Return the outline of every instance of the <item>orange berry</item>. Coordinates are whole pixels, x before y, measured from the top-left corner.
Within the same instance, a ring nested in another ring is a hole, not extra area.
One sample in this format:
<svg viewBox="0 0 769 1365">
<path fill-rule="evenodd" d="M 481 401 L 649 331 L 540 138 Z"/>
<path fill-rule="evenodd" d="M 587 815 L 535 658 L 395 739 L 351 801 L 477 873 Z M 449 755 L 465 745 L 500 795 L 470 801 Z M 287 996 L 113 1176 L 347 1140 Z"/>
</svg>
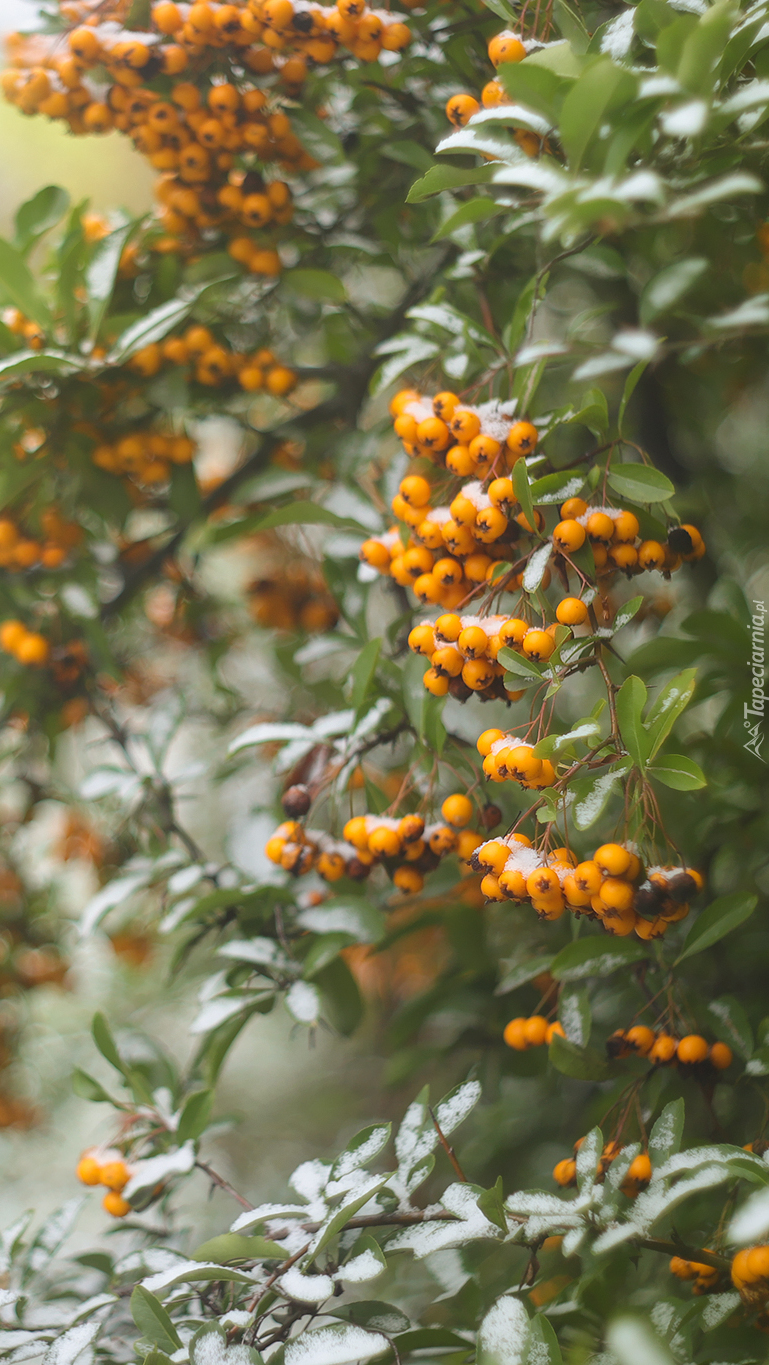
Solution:
<svg viewBox="0 0 769 1365">
<path fill-rule="evenodd" d="M 556 616 L 559 623 L 570 626 L 584 623 L 588 616 L 588 607 L 580 598 L 568 597 L 561 600 L 556 609 Z"/>
<path fill-rule="evenodd" d="M 130 1175 L 128 1169 L 122 1160 L 107 1162 L 101 1168 L 101 1183 L 111 1189 L 120 1192 L 130 1180 Z"/>
<path fill-rule="evenodd" d="M 507 445 L 514 458 L 522 457 L 533 452 L 537 444 L 539 434 L 536 427 L 532 423 L 525 421 L 517 421 L 512 424 L 507 437 Z"/>
<path fill-rule="evenodd" d="M 573 1159 L 565 1159 L 557 1163 L 553 1171 L 553 1177 L 557 1184 L 563 1187 L 571 1186 L 576 1180 L 576 1161 Z"/>
<path fill-rule="evenodd" d="M 102 1183 L 101 1168 L 98 1162 L 92 1156 L 82 1156 L 76 1167 L 76 1174 L 78 1179 L 87 1186 L 94 1186 Z"/>
<path fill-rule="evenodd" d="M 496 68 L 505 63 L 519 62 L 526 57 L 526 48 L 519 38 L 511 34 L 504 32 L 493 37 L 488 44 L 488 53 L 489 59 Z"/>
<path fill-rule="evenodd" d="M 572 519 L 565 519 L 558 523 L 555 528 L 552 536 L 554 544 L 558 549 L 567 554 L 573 553 L 580 549 L 586 538 L 585 528 L 577 521 Z"/>
<path fill-rule="evenodd" d="M 111 1190 L 104 1196 L 102 1203 L 103 1208 L 114 1217 L 125 1217 L 131 1210 L 131 1205 L 119 1192 Z"/>
<path fill-rule="evenodd" d="M 595 540 L 601 542 L 607 542 L 612 538 L 614 531 L 614 522 L 612 518 L 606 514 L 601 512 L 595 512 L 590 515 L 587 525 L 587 532 L 591 540 Z"/>
<path fill-rule="evenodd" d="M 631 864 L 631 854 L 627 849 L 617 843 L 609 843 L 599 847 L 594 856 L 594 861 L 604 877 L 623 877 L 628 870 Z"/>
<path fill-rule="evenodd" d="M 722 1042 L 718 1041 L 711 1045 L 708 1059 L 713 1066 L 718 1070 L 725 1070 L 731 1065 L 733 1058 L 733 1054 L 731 1048 Z"/>
<path fill-rule="evenodd" d="M 625 1032 L 625 1041 L 638 1053 L 643 1056 L 648 1055 L 651 1051 L 656 1040 L 656 1035 L 652 1029 L 643 1025 L 637 1025 L 632 1027 Z"/>
<path fill-rule="evenodd" d="M 527 1040 L 525 1034 L 526 1019 L 521 1016 L 510 1021 L 506 1026 L 503 1033 L 503 1039 L 506 1045 L 514 1050 L 523 1051 L 527 1049 Z"/>
<path fill-rule="evenodd" d="M 467 796 L 461 793 L 455 793 L 444 800 L 441 807 L 441 814 L 448 824 L 456 828 L 462 828 L 470 823 L 473 813 L 473 804 Z"/>
<path fill-rule="evenodd" d="M 708 1046 L 706 1040 L 699 1035 L 687 1035 L 680 1040 L 677 1046 L 677 1052 L 678 1060 L 685 1064 L 696 1064 L 704 1061 L 708 1054 Z"/>
<path fill-rule="evenodd" d="M 452 124 L 458 128 L 465 126 L 471 117 L 480 110 L 481 106 L 474 97 L 466 93 L 458 92 L 449 99 L 445 107 L 446 116 Z"/>
<path fill-rule="evenodd" d="M 526 1020 L 524 1026 L 524 1036 L 528 1046 L 540 1046 L 545 1042 L 548 1030 L 548 1022 L 542 1015 L 535 1015 Z"/>
<path fill-rule="evenodd" d="M 555 648 L 555 642 L 546 631 L 534 628 L 528 631 L 523 640 L 522 646 L 524 654 L 529 658 L 536 661 L 549 659 Z"/>
<path fill-rule="evenodd" d="M 648 1055 L 653 1062 L 660 1064 L 666 1064 L 673 1060 L 676 1054 L 677 1048 L 677 1042 L 675 1038 L 667 1034 L 661 1033 L 657 1037 Z"/>
</svg>

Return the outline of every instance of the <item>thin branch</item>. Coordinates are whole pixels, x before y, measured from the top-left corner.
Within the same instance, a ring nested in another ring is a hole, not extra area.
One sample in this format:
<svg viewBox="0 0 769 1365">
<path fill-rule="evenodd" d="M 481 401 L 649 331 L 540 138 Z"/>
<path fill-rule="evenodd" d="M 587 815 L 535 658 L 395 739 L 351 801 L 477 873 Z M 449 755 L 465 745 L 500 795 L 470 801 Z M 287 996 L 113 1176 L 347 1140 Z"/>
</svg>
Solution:
<svg viewBox="0 0 769 1365">
<path fill-rule="evenodd" d="M 211 1180 L 212 1184 L 229 1194 L 245 1209 L 251 1211 L 254 1206 L 243 1196 L 226 1180 L 222 1177 L 210 1166 L 206 1163 L 200 1160 L 196 1160 L 195 1166 L 203 1172 Z"/>
<path fill-rule="evenodd" d="M 467 1183 L 467 1179 L 462 1170 L 457 1158 L 454 1150 L 448 1142 L 440 1127 L 435 1114 L 431 1106 L 428 1106 L 428 1111 L 439 1139 L 440 1144 L 446 1153 L 453 1168 L 459 1179 L 462 1183 Z"/>
</svg>

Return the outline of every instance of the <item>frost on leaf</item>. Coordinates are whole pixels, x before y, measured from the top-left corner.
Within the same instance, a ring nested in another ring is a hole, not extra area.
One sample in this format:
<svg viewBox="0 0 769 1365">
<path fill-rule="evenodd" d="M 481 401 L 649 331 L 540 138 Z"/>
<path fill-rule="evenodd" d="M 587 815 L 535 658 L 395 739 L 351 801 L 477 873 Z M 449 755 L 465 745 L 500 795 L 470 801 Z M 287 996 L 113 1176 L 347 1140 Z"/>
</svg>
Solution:
<svg viewBox="0 0 769 1365">
<path fill-rule="evenodd" d="M 292 1266 L 284 1273 L 280 1280 L 280 1285 L 284 1293 L 289 1297 L 299 1302 L 306 1303 L 320 1303 L 331 1296 L 334 1290 L 334 1280 L 328 1275 L 323 1274 L 315 1275 L 306 1275 L 296 1266 Z"/>
<path fill-rule="evenodd" d="M 258 1352 L 243 1344 L 227 1345 L 225 1333 L 217 1323 L 208 1323 L 195 1334 L 190 1343 L 189 1354 L 191 1365 L 261 1365 L 261 1357 Z"/>
<path fill-rule="evenodd" d="M 499 1238 L 499 1229 L 487 1219 L 478 1207 L 477 1200 L 481 1192 L 479 1187 L 455 1183 L 448 1187 L 441 1199 L 442 1207 L 455 1216 L 455 1220 L 420 1224 L 396 1234 L 388 1243 L 388 1250 L 411 1250 L 419 1260 L 436 1251 L 461 1245 L 473 1239 Z"/>
<path fill-rule="evenodd" d="M 340 1181 L 367 1164 L 376 1157 L 390 1138 L 391 1124 L 376 1124 L 359 1132 L 335 1161 L 331 1173 L 331 1182 Z"/>
<path fill-rule="evenodd" d="M 387 1263 L 381 1248 L 372 1236 L 365 1236 L 356 1243 L 353 1253 L 340 1269 L 338 1277 L 349 1283 L 362 1283 L 375 1278 L 386 1268 Z"/>
<path fill-rule="evenodd" d="M 304 981 L 296 981 L 286 994 L 285 1001 L 286 1007 L 297 1022 L 309 1025 L 316 1023 L 320 1012 L 320 997 L 315 987 Z"/>
<path fill-rule="evenodd" d="M 530 1332 L 529 1319 L 525 1308 L 519 1299 L 505 1295 L 497 1301 L 486 1315 L 479 1328 L 476 1359 L 478 1365 L 522 1365 L 525 1359 Z"/>
<path fill-rule="evenodd" d="M 287 1343 L 284 1356 L 285 1365 L 349 1365 L 353 1362 L 366 1360 L 382 1355 L 391 1349 L 388 1339 L 379 1333 L 349 1324 L 343 1324 L 338 1326 L 327 1326 L 315 1331 L 307 1332 Z"/>
<path fill-rule="evenodd" d="M 769 1189 L 763 1189 L 752 1195 L 732 1219 L 728 1234 L 729 1241 L 738 1245 L 755 1244 L 763 1241 L 769 1230 Z"/>
<path fill-rule="evenodd" d="M 125 1197 L 129 1199 L 135 1194 L 148 1188 L 152 1188 L 172 1175 L 185 1174 L 192 1170 L 195 1162 L 194 1142 L 190 1141 L 170 1152 L 135 1163 L 134 1174 L 125 1189 Z"/>
<path fill-rule="evenodd" d="M 43 1358 L 43 1365 L 73 1365 L 81 1355 L 90 1345 L 101 1329 L 101 1323 L 91 1322 L 79 1324 L 71 1328 L 53 1342 L 46 1352 Z"/>
</svg>

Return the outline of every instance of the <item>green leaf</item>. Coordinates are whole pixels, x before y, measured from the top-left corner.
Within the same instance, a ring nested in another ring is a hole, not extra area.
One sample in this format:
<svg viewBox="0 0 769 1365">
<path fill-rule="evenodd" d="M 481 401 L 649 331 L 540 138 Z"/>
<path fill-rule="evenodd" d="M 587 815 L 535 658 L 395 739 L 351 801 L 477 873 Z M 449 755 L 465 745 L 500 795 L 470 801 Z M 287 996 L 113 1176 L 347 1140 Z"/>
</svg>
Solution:
<svg viewBox="0 0 769 1365">
<path fill-rule="evenodd" d="M 646 720 L 646 726 L 649 737 L 649 758 L 653 759 L 669 734 L 676 720 L 689 703 L 696 685 L 697 669 L 691 668 L 679 673 L 667 683 L 649 711 Z"/>
<path fill-rule="evenodd" d="M 708 261 L 701 257 L 690 257 L 666 267 L 660 271 L 645 285 L 640 301 L 639 312 L 641 321 L 645 326 L 658 315 L 673 307 L 705 272 L 708 267 Z M 644 369 L 648 362 L 641 362 Z M 628 378 L 629 382 L 635 369 Z"/>
<path fill-rule="evenodd" d="M 25 252 L 46 232 L 53 227 L 64 217 L 69 207 L 70 197 L 67 191 L 60 187 L 49 185 L 38 191 L 34 196 L 19 207 L 15 217 L 15 245 L 21 252 Z"/>
<path fill-rule="evenodd" d="M 660 1166 L 679 1150 L 683 1134 L 685 1112 L 683 1099 L 680 1098 L 667 1104 L 653 1126 L 649 1140 L 649 1153 L 653 1166 Z"/>
<path fill-rule="evenodd" d="M 617 65 L 608 57 L 601 56 L 590 62 L 564 100 L 559 120 L 560 136 L 569 158 L 570 167 L 575 171 L 580 168 L 589 144 L 610 112 L 618 109 L 634 96 L 637 81 L 627 70 Z"/>
<path fill-rule="evenodd" d="M 447 735 L 442 719 L 446 698 L 435 697 L 425 692 L 422 707 L 419 731 L 420 737 L 427 748 L 439 756 L 443 753 Z"/>
<path fill-rule="evenodd" d="M 509 206 L 500 204 L 489 198 L 477 198 L 465 202 L 447 219 L 435 233 L 433 237 L 434 241 L 450 236 L 455 230 L 468 224 L 474 224 L 503 213 L 509 214 Z"/>
<path fill-rule="evenodd" d="M 675 1365 L 674 1357 L 647 1320 L 627 1314 L 613 1320 L 609 1325 L 606 1336 L 607 1344 L 612 1358 L 617 1360 L 618 1365 Z"/>
<path fill-rule="evenodd" d="M 624 603 L 618 610 L 612 623 L 612 629 L 614 633 L 618 632 L 634 618 L 644 601 L 644 597 L 640 595 Z"/>
<path fill-rule="evenodd" d="M 706 785 L 706 779 L 701 769 L 697 763 L 685 756 L 667 754 L 658 758 L 653 765 L 649 765 L 648 771 L 650 775 L 668 787 L 676 790 L 687 791 L 699 789 Z"/>
<path fill-rule="evenodd" d="M 321 301 L 325 300 L 343 304 L 347 297 L 345 288 L 341 280 L 330 272 L 317 269 L 298 268 L 284 272 L 281 277 L 281 285 L 291 293 L 303 297 Z"/>
<path fill-rule="evenodd" d="M 645 766 L 648 750 L 648 736 L 643 724 L 643 711 L 647 698 L 647 688 L 638 676 L 631 675 L 622 685 L 616 696 L 616 714 L 622 741 L 634 764 L 642 770 Z"/>
<path fill-rule="evenodd" d="M 584 831 L 590 828 L 601 816 L 617 783 L 630 769 L 630 760 L 624 760 L 612 765 L 608 771 L 596 771 L 576 780 L 571 786 L 573 801 L 571 808 L 571 817 L 577 829 Z"/>
<path fill-rule="evenodd" d="M 73 372 L 85 368 L 86 362 L 75 355 L 66 354 L 62 352 L 44 351 L 39 352 L 23 350 L 13 353 L 0 360 L 0 380 L 14 380 L 15 376 L 26 373 Z"/>
<path fill-rule="evenodd" d="M 683 949 L 674 966 L 691 956 L 712 946 L 743 923 L 755 910 L 758 900 L 756 895 L 740 892 L 723 896 L 714 901 L 700 914 L 688 933 Z"/>
<path fill-rule="evenodd" d="M 499 1176 L 494 1186 L 483 1191 L 479 1196 L 477 1201 L 478 1207 L 487 1219 L 498 1227 L 507 1236 L 508 1228 L 504 1207 L 504 1195 L 502 1177 Z"/>
<path fill-rule="evenodd" d="M 572 83 L 557 72 L 527 57 L 524 61 L 517 63 L 504 63 L 499 69 L 498 79 L 514 101 L 518 101 L 544 116 L 553 126 L 557 124 L 562 103 Z"/>
<path fill-rule="evenodd" d="M 682 85 L 695 94 L 707 96 L 712 92 L 715 82 L 715 72 L 727 41 L 734 18 L 734 11 L 730 0 L 717 0 L 700 18 L 696 26 L 684 43 L 676 75 Z"/>
<path fill-rule="evenodd" d="M 581 424 L 599 436 L 609 433 L 609 420 L 608 405 L 606 397 L 602 390 L 594 388 L 584 393 L 580 401 L 581 405 L 579 409 L 569 420 L 569 424 Z"/>
<path fill-rule="evenodd" d="M 566 469 L 542 477 L 530 483 L 530 495 L 534 506 L 557 504 L 569 497 L 574 496 L 582 490 L 585 481 L 584 474 L 578 470 Z"/>
<path fill-rule="evenodd" d="M 351 675 L 352 685 L 350 699 L 358 720 L 362 708 L 365 704 L 375 677 L 380 655 L 382 642 L 381 637 L 375 637 L 368 642 L 360 652 L 352 669 Z"/>
<path fill-rule="evenodd" d="M 168 501 L 172 510 L 183 523 L 190 523 L 202 513 L 202 501 L 192 462 L 181 465 L 173 465 L 171 469 L 170 485 Z"/>
<path fill-rule="evenodd" d="M 583 938 L 567 945 L 555 957 L 550 968 L 551 973 L 557 981 L 576 981 L 595 976 L 602 977 L 609 975 L 621 967 L 626 967 L 648 956 L 648 949 L 638 941 L 628 938 L 608 938 L 604 935 Z"/>
<path fill-rule="evenodd" d="M 150 1341 L 167 1353 L 172 1353 L 181 1347 L 182 1343 L 167 1311 L 156 1297 L 141 1285 L 137 1285 L 132 1292 L 130 1302 L 131 1314 L 138 1329 L 144 1338 Z"/>
<path fill-rule="evenodd" d="M 24 316 L 35 321 L 45 330 L 49 330 L 52 324 L 51 314 L 48 305 L 39 294 L 33 275 L 22 254 L 6 240 L 0 238 L 0 291 L 4 292 L 9 302 L 15 305 Z"/>
<path fill-rule="evenodd" d="M 707 1007 L 717 1037 L 726 1043 L 746 1061 L 751 1057 L 754 1049 L 754 1041 L 753 1032 L 745 1010 L 740 1002 L 732 996 L 726 996 L 710 1001 Z"/>
<path fill-rule="evenodd" d="M 391 1335 L 397 1335 L 400 1343 L 403 1334 L 409 1332 L 410 1320 L 400 1309 L 386 1302 L 374 1300 L 359 1300 L 334 1309 L 329 1306 L 326 1310 L 330 1315 L 346 1320 L 373 1330 L 378 1330 Z"/>
<path fill-rule="evenodd" d="M 535 957 L 521 963 L 512 963 L 507 969 L 495 990 L 494 994 L 499 996 L 510 992 L 527 983 L 540 974 L 550 970 L 554 957 L 553 953 Z M 500 964 L 505 969 L 505 962 Z"/>
<path fill-rule="evenodd" d="M 280 526 L 313 524 L 330 526 L 339 529 L 350 530 L 370 534 L 369 529 L 352 519 L 340 516 L 328 509 L 313 503 L 299 501 L 286 505 L 251 523 L 251 518 L 242 527 L 243 534 L 254 534 Z"/>
<path fill-rule="evenodd" d="M 642 504 L 665 501 L 675 493 L 675 487 L 668 478 L 655 468 L 647 465 L 627 463 L 609 466 L 608 483 L 621 496 Z"/>
<path fill-rule="evenodd" d="M 610 1073 L 609 1065 L 603 1056 L 595 1049 L 589 1047 L 581 1048 L 556 1033 L 552 1038 L 549 1048 L 549 1058 L 555 1068 L 563 1074 L 576 1079 L 588 1081 L 601 1081 L 607 1079 Z"/>
<path fill-rule="evenodd" d="M 563 1359 L 558 1341 L 553 1327 L 548 1318 L 542 1313 L 536 1313 L 530 1322 L 530 1347 L 527 1365 L 563 1365 Z M 566 7 L 561 0 L 561 9 Z"/>
<path fill-rule="evenodd" d="M 175 298 L 154 309 L 131 324 L 120 334 L 107 358 L 107 365 L 120 365 L 142 348 L 159 341 L 187 317 L 202 289 L 198 288 L 185 299 Z"/>
<path fill-rule="evenodd" d="M 619 407 L 617 427 L 621 433 L 625 412 L 636 387 L 648 365 L 650 361 L 642 360 L 635 365 L 626 378 Z"/>
<path fill-rule="evenodd" d="M 105 1016 L 98 1011 L 93 1017 L 91 1030 L 94 1041 L 99 1051 L 111 1065 L 123 1075 L 126 1075 L 126 1067 L 121 1059 Z"/>
<path fill-rule="evenodd" d="M 531 679 L 541 680 L 543 670 L 532 660 L 508 647 L 499 650 L 498 658 L 500 663 L 511 673 Z"/>
<path fill-rule="evenodd" d="M 419 143 L 410 139 L 405 139 L 384 144 L 379 149 L 381 155 L 400 164 L 410 166 L 419 171 L 429 171 L 433 165 L 433 158 L 429 151 Z"/>
<path fill-rule="evenodd" d="M 97 338 L 113 293 L 123 249 L 135 226 L 130 221 L 97 242 L 86 270 L 86 284 L 90 322 L 90 337 Z"/>
<path fill-rule="evenodd" d="M 213 1237 L 199 1246 L 191 1255 L 191 1259 L 224 1265 L 239 1260 L 261 1260 L 276 1259 L 282 1261 L 286 1258 L 286 1250 L 277 1243 L 262 1236 L 247 1236 L 230 1232 Z"/>
<path fill-rule="evenodd" d="M 533 529 L 536 525 L 534 513 L 534 509 L 526 464 L 524 459 L 519 459 L 513 464 L 512 479 L 515 495 L 530 525 Z"/>
<path fill-rule="evenodd" d="M 92 1102 L 104 1102 L 114 1105 L 115 1101 L 97 1081 L 82 1069 L 75 1067 L 72 1073 L 72 1086 L 74 1093 L 80 1097 Z"/>
<path fill-rule="evenodd" d="M 210 1120 L 213 1102 L 213 1092 L 209 1090 L 201 1090 L 192 1094 L 185 1104 L 181 1114 L 177 1131 L 177 1139 L 180 1146 L 190 1139 L 198 1139 L 207 1126 Z"/>
<path fill-rule="evenodd" d="M 579 1047 L 584 1048 L 589 1042 L 592 1024 L 592 1018 L 589 995 L 585 986 L 575 983 L 565 984 L 560 993 L 558 1009 L 558 1016 L 568 1040 Z"/>
<path fill-rule="evenodd" d="M 464 169 L 446 165 L 432 165 L 425 175 L 412 185 L 407 196 L 407 202 L 418 202 L 449 189 L 459 188 L 470 184 L 487 183 L 492 179 L 494 167 L 486 166 L 469 169 Z"/>
</svg>

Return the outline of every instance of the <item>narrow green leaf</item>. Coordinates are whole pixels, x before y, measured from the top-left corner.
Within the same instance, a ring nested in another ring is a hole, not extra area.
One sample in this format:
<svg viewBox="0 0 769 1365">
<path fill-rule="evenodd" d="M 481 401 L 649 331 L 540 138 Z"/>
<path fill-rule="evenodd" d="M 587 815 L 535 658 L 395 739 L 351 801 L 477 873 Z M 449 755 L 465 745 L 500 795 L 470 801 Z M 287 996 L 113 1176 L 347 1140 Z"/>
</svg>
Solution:
<svg viewBox="0 0 769 1365">
<path fill-rule="evenodd" d="M 115 1105 L 115 1101 L 97 1081 L 82 1069 L 75 1067 L 72 1073 L 72 1086 L 74 1093 L 80 1097 L 92 1102 L 103 1102 Z"/>
<path fill-rule="evenodd" d="M 352 669 L 351 676 L 352 684 L 350 700 L 357 717 L 369 694 L 372 683 L 375 677 L 380 655 L 382 642 L 381 637 L 375 637 L 368 642 L 361 651 Z"/>
<path fill-rule="evenodd" d="M 697 763 L 683 755 L 667 754 L 658 758 L 648 769 L 649 774 L 668 787 L 677 790 L 686 791 L 700 789 L 706 785 L 705 776 Z"/>
<path fill-rule="evenodd" d="M 641 464 L 621 464 L 609 466 L 608 483 L 621 496 L 642 504 L 665 501 L 675 493 L 675 487 L 668 478 L 654 467 Z"/>
<path fill-rule="evenodd" d="M 122 252 L 135 225 L 130 221 L 109 234 L 97 243 L 86 270 L 86 284 L 91 338 L 95 339 L 98 335 L 106 312 L 113 293 Z"/>
<path fill-rule="evenodd" d="M 680 1098 L 666 1105 L 653 1126 L 649 1140 L 649 1153 L 653 1166 L 660 1166 L 671 1156 L 677 1153 L 681 1144 L 685 1116 L 684 1101 Z"/>
<path fill-rule="evenodd" d="M 126 1075 L 126 1067 L 121 1059 L 105 1016 L 98 1011 L 92 1018 L 92 1036 L 99 1051 L 111 1065 L 123 1075 Z"/>
<path fill-rule="evenodd" d="M 602 935 L 579 939 L 560 950 L 551 964 L 550 971 L 555 979 L 561 981 L 576 981 L 594 976 L 601 977 L 609 975 L 621 967 L 625 967 L 648 956 L 648 949 L 636 940 L 628 938 L 609 938 Z"/>
<path fill-rule="evenodd" d="M 618 413 L 617 431 L 621 432 L 626 409 L 636 387 L 648 365 L 650 361 L 642 360 L 637 363 L 626 377 Z"/>
<path fill-rule="evenodd" d="M 697 668 L 689 668 L 679 673 L 668 682 L 651 707 L 646 718 L 646 726 L 649 737 L 649 760 L 654 758 L 672 729 L 676 720 L 686 707 L 691 699 L 696 685 Z"/>
<path fill-rule="evenodd" d="M 676 961 L 676 965 L 691 956 L 712 946 L 743 923 L 754 911 L 758 902 L 758 896 L 742 892 L 738 892 L 718 898 L 713 902 L 700 914 L 688 933 L 683 950 Z"/>
<path fill-rule="evenodd" d="M 571 817 L 577 829 L 584 831 L 592 827 L 603 813 L 616 785 L 629 771 L 631 761 L 624 760 L 612 765 L 608 771 L 596 771 L 576 780 L 572 785 L 571 790 L 573 801 L 571 808 Z"/>
<path fill-rule="evenodd" d="M 15 216 L 15 237 L 14 244 L 20 251 L 25 252 L 46 232 L 57 224 L 65 215 L 69 207 L 70 197 L 67 191 L 61 187 L 49 185 L 39 190 L 32 198 L 21 205 Z"/>
<path fill-rule="evenodd" d="M 326 525 L 339 529 L 350 530 L 370 534 L 367 528 L 350 518 L 342 517 L 331 511 L 314 503 L 300 501 L 292 503 L 280 508 L 257 520 L 249 528 L 248 533 L 252 534 L 280 526 L 304 524 Z"/>
<path fill-rule="evenodd" d="M 433 236 L 434 242 L 447 237 L 458 228 L 471 224 L 479 223 L 502 213 L 509 213 L 509 207 L 498 203 L 490 198 L 478 198 L 468 201 L 461 205 L 440 227 Z"/>
<path fill-rule="evenodd" d="M 441 193 L 445 190 L 459 188 L 471 184 L 486 183 L 491 180 L 494 168 L 490 166 L 466 169 L 445 165 L 433 165 L 422 178 L 414 182 L 407 196 L 407 203 L 419 202 L 435 194 Z"/>
<path fill-rule="evenodd" d="M 276 1259 L 281 1261 L 286 1259 L 285 1247 L 262 1236 L 247 1236 L 230 1232 L 213 1237 L 199 1246 L 191 1254 L 191 1259 L 206 1262 L 214 1262 L 223 1265 L 240 1260 L 259 1260 Z"/>
<path fill-rule="evenodd" d="M 512 479 L 515 495 L 530 526 L 534 528 L 536 524 L 527 468 L 524 459 L 519 459 L 513 464 Z"/>
<path fill-rule="evenodd" d="M 13 304 L 28 318 L 38 323 L 42 328 L 49 330 L 52 324 L 51 314 L 48 305 L 39 294 L 33 275 L 21 252 L 4 239 L 0 238 L 0 291 L 5 293 L 8 301 Z"/>
<path fill-rule="evenodd" d="M 281 276 L 281 286 L 289 292 L 304 297 L 319 301 L 327 300 L 332 302 L 343 303 L 347 297 L 345 288 L 341 280 L 330 272 L 322 270 L 298 268 L 287 271 Z"/>
<path fill-rule="evenodd" d="M 138 1329 L 144 1338 L 150 1341 L 168 1354 L 180 1349 L 182 1343 L 167 1311 L 156 1297 L 141 1285 L 137 1285 L 132 1292 L 130 1302 L 131 1314 Z"/>
<path fill-rule="evenodd" d="M 190 1139 L 198 1139 L 207 1126 L 210 1120 L 213 1101 L 213 1092 L 209 1090 L 201 1090 L 192 1094 L 185 1104 L 181 1114 L 177 1131 L 177 1141 L 181 1145 Z"/>
<path fill-rule="evenodd" d="M 643 711 L 647 697 L 647 689 L 642 680 L 632 674 L 622 685 L 616 696 L 616 714 L 622 740 L 626 749 L 636 766 L 643 770 L 648 755 L 648 736 L 643 724 Z"/>
</svg>

